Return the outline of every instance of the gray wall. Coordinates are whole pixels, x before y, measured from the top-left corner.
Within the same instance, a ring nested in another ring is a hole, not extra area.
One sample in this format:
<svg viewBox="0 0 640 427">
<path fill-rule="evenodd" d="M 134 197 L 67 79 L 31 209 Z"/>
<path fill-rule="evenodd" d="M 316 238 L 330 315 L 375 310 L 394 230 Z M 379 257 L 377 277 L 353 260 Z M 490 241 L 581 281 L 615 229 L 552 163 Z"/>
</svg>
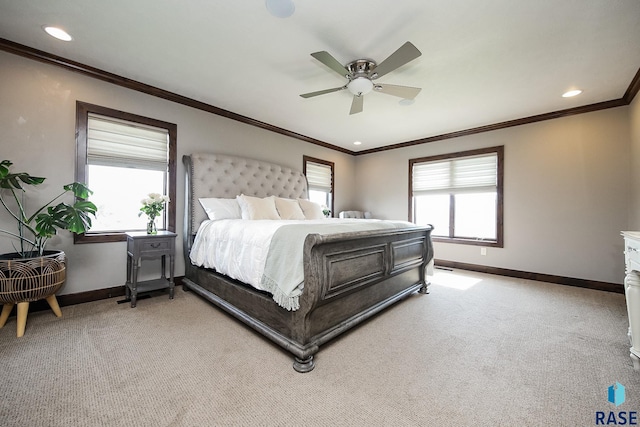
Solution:
<svg viewBox="0 0 640 427">
<path fill-rule="evenodd" d="M 302 156 L 307 155 L 335 162 L 336 195 L 335 202 L 337 211 L 348 208 L 354 197 L 354 169 L 355 159 L 351 156 L 218 116 L 116 86 L 55 67 L 0 51 L 0 148 L 0 158 L 14 162 L 14 171 L 23 171 L 48 178 L 41 189 L 28 192 L 29 207 L 41 206 L 66 184 L 74 181 L 75 165 L 75 100 L 92 103 L 177 124 L 178 171 L 177 194 L 177 231 L 181 234 L 183 209 L 184 187 L 182 155 L 199 151 L 240 155 L 274 162 L 302 170 Z M 67 294 L 122 285 L 126 275 L 126 246 L 124 242 L 74 245 L 71 233 L 64 232 L 50 240 L 48 248 L 64 250 L 68 256 L 68 271 L 67 282 L 60 293 Z M 15 231 L 15 225 L 3 211 L 0 215 L 0 229 Z M 179 235 L 176 275 L 182 275 L 184 271 L 181 240 Z M 10 241 L 2 235 L 0 239 L 0 253 L 13 251 Z M 148 276 L 159 267 L 151 262 L 143 265 L 142 278 Z"/>
<path fill-rule="evenodd" d="M 504 212 L 504 248 L 487 248 L 487 256 L 482 256 L 478 246 L 443 243 L 435 243 L 435 254 L 438 259 L 577 278 L 618 283 L 622 283 L 624 272 L 623 247 L 620 231 L 628 228 L 631 188 L 631 143 L 628 106 L 578 115 L 432 143 L 357 157 L 356 174 L 359 206 L 381 218 L 408 219 L 408 159 L 498 145 L 505 145 Z"/>
<path fill-rule="evenodd" d="M 13 161 L 17 169 L 48 177 L 45 188 L 29 194 L 31 206 L 37 205 L 74 178 L 75 158 L 75 101 L 80 100 L 178 124 L 178 157 L 191 152 L 202 151 L 241 155 L 275 162 L 300 169 L 303 154 L 332 161 L 336 164 L 336 210 L 359 209 L 371 211 L 378 218 L 408 219 L 408 159 L 412 158 L 497 145 L 505 145 L 505 245 L 503 249 L 489 248 L 485 257 L 477 246 L 435 243 L 436 257 L 440 259 L 593 280 L 621 283 L 623 276 L 623 247 L 619 232 L 624 229 L 640 229 L 640 185 L 630 185 L 639 181 L 636 171 L 640 170 L 640 104 L 637 99 L 632 105 L 417 146 L 354 157 L 96 80 L 52 66 L 0 52 L 0 136 L 1 158 Z M 125 243 L 73 245 L 71 234 L 65 233 L 51 240 L 50 247 L 64 250 L 69 254 L 68 279 L 61 293 L 67 294 L 122 285 L 125 279 Z M 178 163 L 177 231 L 182 231 L 183 167 Z M 14 224 L 0 213 L 0 228 L 13 230 Z M 0 238 L 0 253 L 13 250 L 7 239 Z M 175 274 L 184 274 L 184 263 L 179 255 Z M 142 272 L 148 275 L 156 266 L 150 265 Z M 180 236 L 177 249 L 181 252 Z"/>
</svg>

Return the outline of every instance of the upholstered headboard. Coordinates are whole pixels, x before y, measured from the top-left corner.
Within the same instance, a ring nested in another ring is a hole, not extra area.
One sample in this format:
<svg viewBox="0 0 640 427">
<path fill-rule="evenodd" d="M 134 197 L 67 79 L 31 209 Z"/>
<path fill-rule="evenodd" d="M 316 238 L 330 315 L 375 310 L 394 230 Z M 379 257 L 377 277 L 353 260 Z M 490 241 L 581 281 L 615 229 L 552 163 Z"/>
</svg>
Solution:
<svg viewBox="0 0 640 427">
<path fill-rule="evenodd" d="M 222 198 L 234 198 L 240 194 L 261 197 L 273 195 L 288 198 L 308 198 L 306 177 L 300 171 L 268 162 L 226 155 L 198 153 L 182 156 L 186 174 L 185 185 L 185 239 L 190 239 L 192 235 L 196 233 L 201 222 L 207 218 L 204 210 L 197 199 L 215 197 Z"/>
</svg>

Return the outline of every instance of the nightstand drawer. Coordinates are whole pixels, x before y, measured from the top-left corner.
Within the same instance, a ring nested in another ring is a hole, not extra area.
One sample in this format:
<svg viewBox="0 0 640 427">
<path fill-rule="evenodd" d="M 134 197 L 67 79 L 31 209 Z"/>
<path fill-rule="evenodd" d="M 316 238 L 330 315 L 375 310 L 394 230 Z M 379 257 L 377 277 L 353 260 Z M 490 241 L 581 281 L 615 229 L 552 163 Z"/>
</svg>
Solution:
<svg viewBox="0 0 640 427">
<path fill-rule="evenodd" d="M 624 243 L 624 253 L 626 260 L 628 270 L 640 271 L 640 241 L 630 236 L 625 236 Z"/>
<path fill-rule="evenodd" d="M 640 242 L 626 237 L 625 242 L 625 252 L 627 259 L 628 263 L 633 263 L 640 266 Z"/>
<path fill-rule="evenodd" d="M 140 253 L 146 252 L 165 251 L 172 249 L 173 239 L 170 240 L 166 239 L 155 239 L 141 242 Z"/>
</svg>

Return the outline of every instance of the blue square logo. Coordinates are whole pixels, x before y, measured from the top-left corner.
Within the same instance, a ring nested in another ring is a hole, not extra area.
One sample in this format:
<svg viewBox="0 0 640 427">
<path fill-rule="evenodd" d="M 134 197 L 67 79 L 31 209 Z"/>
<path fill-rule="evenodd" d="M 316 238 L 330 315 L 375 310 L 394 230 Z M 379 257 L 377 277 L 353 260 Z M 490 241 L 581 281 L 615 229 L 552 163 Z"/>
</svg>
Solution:
<svg viewBox="0 0 640 427">
<path fill-rule="evenodd" d="M 611 385 L 608 389 L 608 401 L 613 404 L 617 407 L 625 402 L 625 388 L 621 383 L 616 382 L 615 384 Z"/>
</svg>

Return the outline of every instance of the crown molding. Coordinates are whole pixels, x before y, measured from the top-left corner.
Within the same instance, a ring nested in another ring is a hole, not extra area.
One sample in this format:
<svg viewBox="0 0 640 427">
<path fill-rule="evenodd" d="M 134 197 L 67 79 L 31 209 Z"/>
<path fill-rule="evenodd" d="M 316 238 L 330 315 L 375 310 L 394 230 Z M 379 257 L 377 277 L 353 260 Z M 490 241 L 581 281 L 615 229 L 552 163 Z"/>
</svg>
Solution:
<svg viewBox="0 0 640 427">
<path fill-rule="evenodd" d="M 493 124 L 434 136 L 391 145 L 377 148 L 360 151 L 355 153 L 357 155 L 362 155 L 413 146 L 438 141 L 481 133 L 492 131 L 543 121 L 574 115 L 623 106 L 628 104 L 622 97 L 621 99 L 606 101 L 598 103 L 532 116 Z"/>
<path fill-rule="evenodd" d="M 587 105 L 493 124 L 414 140 L 382 147 L 359 151 L 354 151 L 300 134 L 226 110 L 156 87 L 111 73 L 74 61 L 4 39 L 0 38 L 0 50 L 34 60 L 57 66 L 103 81 L 193 108 L 234 120 L 309 143 L 354 156 L 363 155 L 397 149 L 486 132 L 569 116 L 628 105 L 631 103 L 640 90 L 640 68 L 630 83 L 622 98 Z"/>
<path fill-rule="evenodd" d="M 306 142 L 348 154 L 355 155 L 353 151 L 263 122 L 225 110 L 203 102 L 134 80 L 130 79 L 71 60 L 7 40 L 0 38 L 0 50 L 34 60 L 53 65 L 119 86 L 153 96 L 237 121 Z"/>
<path fill-rule="evenodd" d="M 632 80 L 628 88 L 623 97 L 627 105 L 631 103 L 640 90 L 640 68 Z"/>
</svg>

